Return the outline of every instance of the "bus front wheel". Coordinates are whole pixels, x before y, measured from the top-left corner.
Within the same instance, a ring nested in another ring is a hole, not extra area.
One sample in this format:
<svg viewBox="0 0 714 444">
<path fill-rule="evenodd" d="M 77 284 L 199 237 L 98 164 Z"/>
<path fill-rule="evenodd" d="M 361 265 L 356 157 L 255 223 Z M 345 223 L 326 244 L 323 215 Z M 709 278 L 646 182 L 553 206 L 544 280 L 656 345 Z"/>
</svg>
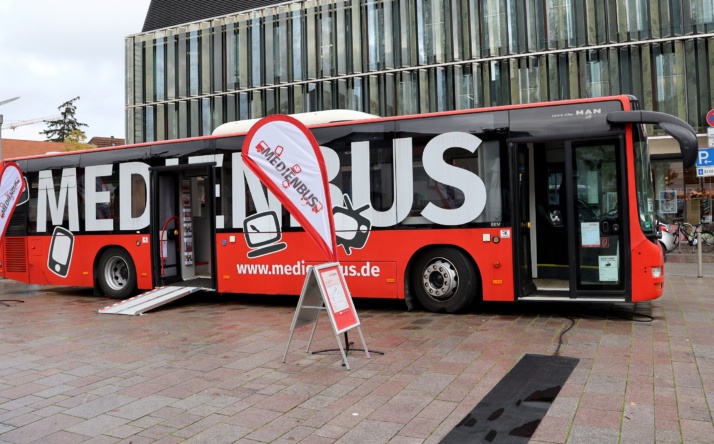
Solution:
<svg viewBox="0 0 714 444">
<path fill-rule="evenodd" d="M 472 303 L 475 297 L 477 289 L 477 274 L 471 262 L 464 253 L 456 249 L 448 247 L 439 247 L 430 250 L 419 256 L 413 266 L 413 287 L 417 297 L 424 308 L 433 312 L 457 313 Z"/>
<path fill-rule="evenodd" d="M 97 273 L 99 286 L 103 293 L 114 299 L 126 299 L 130 297 L 134 294 L 137 282 L 137 278 L 133 261 L 128 252 L 122 248 L 112 247 L 105 251 L 99 260 Z"/>
</svg>

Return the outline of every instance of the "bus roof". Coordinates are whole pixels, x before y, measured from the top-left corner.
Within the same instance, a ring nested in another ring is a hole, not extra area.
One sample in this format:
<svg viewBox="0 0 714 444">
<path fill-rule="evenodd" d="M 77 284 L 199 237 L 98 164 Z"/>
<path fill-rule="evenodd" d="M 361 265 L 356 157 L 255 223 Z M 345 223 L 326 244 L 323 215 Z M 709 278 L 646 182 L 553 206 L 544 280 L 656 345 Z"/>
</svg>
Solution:
<svg viewBox="0 0 714 444">
<path fill-rule="evenodd" d="M 312 125 L 361 120 L 374 119 L 381 118 L 379 116 L 358 111 L 338 109 L 336 110 L 330 110 L 293 114 L 289 115 L 307 126 Z M 212 135 L 243 134 L 247 133 L 254 124 L 261 120 L 260 118 L 245 120 L 228 122 L 218 126 L 212 133 Z"/>
</svg>

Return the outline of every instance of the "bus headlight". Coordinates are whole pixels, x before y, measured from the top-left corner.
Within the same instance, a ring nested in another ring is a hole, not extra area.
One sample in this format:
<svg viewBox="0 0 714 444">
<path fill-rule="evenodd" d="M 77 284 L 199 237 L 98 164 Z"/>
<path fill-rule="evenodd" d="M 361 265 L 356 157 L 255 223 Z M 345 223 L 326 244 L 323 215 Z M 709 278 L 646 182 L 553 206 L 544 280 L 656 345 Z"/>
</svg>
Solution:
<svg viewBox="0 0 714 444">
<path fill-rule="evenodd" d="M 662 277 L 662 267 L 652 267 L 651 269 L 653 279 L 654 278 L 658 278 Z"/>
</svg>

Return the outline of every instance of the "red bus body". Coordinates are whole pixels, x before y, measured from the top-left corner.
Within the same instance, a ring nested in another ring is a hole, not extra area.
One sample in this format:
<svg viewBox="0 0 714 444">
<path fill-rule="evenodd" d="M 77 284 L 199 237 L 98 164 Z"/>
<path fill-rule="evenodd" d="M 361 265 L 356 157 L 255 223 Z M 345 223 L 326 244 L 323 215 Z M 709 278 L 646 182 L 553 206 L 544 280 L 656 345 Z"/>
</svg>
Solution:
<svg viewBox="0 0 714 444">
<path fill-rule="evenodd" d="M 338 219 L 338 257 L 353 297 L 405 299 L 409 305 L 418 301 L 429 310 L 459 311 L 476 298 L 486 301 L 548 300 L 638 302 L 661 297 L 664 281 L 662 253 L 656 241 L 648 154 L 639 119 L 623 124 L 609 122 L 638 106 L 631 96 L 614 97 L 322 124 L 310 127 L 326 155 Z M 320 264 L 321 252 L 304 232 L 242 171 L 238 159 L 244 134 L 230 134 L 16 159 L 28 178 L 28 201 L 18 207 L 2 244 L 0 274 L 6 278 L 33 284 L 95 287 L 115 298 L 174 282 L 205 278 L 202 286 L 223 293 L 270 294 L 300 294 L 307 266 Z M 128 276 L 112 274 L 107 263 L 126 264 Z"/>
</svg>

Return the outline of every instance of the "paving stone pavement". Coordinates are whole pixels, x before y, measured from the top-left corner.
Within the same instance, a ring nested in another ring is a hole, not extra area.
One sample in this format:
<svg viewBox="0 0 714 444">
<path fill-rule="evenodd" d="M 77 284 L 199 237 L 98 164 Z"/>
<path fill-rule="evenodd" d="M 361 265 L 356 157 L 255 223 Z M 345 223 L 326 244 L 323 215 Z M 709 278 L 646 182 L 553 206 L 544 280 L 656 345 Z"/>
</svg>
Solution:
<svg viewBox="0 0 714 444">
<path fill-rule="evenodd" d="M 560 354 L 581 359 L 530 441 L 538 443 L 712 442 L 714 438 L 714 272 L 697 279 L 696 264 L 668 264 L 665 297 L 651 303 L 634 305 L 484 304 L 462 315 L 431 314 L 417 309 L 407 313 L 402 302 L 355 301 L 368 347 L 385 355 L 349 352 L 350 372 L 340 365 L 339 353 L 306 354 L 310 326 L 302 327 L 294 336 L 286 363 L 281 363 L 297 298 L 253 298 L 199 294 L 137 317 L 96 314 L 109 301 L 85 289 L 29 286 L 0 279 L 0 336 L 0 443 L 268 443 L 438 443 L 526 353 L 553 354 L 558 350 L 560 333 L 574 321 L 573 329 L 564 334 Z M 332 349 L 337 345 L 326 317 L 322 316 L 310 350 Z"/>
</svg>

